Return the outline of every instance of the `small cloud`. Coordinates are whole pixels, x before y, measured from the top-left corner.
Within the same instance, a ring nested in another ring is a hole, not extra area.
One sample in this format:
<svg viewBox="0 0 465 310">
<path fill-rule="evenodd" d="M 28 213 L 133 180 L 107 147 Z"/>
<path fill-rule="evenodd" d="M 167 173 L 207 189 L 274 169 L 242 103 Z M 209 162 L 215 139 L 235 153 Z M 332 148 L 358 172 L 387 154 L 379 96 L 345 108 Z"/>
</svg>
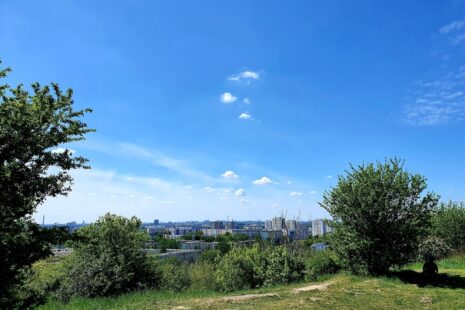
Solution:
<svg viewBox="0 0 465 310">
<path fill-rule="evenodd" d="M 331 179 L 334 177 L 332 175 L 328 175 L 324 177 L 327 179 Z"/>
<path fill-rule="evenodd" d="M 66 152 L 67 151 L 71 154 L 75 153 L 75 150 L 62 148 L 60 147 L 57 148 L 50 151 L 55 154 L 61 154 Z"/>
<path fill-rule="evenodd" d="M 252 103 L 251 102 L 251 99 L 250 101 L 249 97 L 247 97 L 243 99 L 243 103 L 248 104 Z"/>
<path fill-rule="evenodd" d="M 204 190 L 208 192 L 213 192 L 214 190 L 212 187 L 208 186 L 203 188 L 205 189 Z"/>
<path fill-rule="evenodd" d="M 261 77 L 260 76 L 258 72 L 250 71 L 245 71 L 235 75 L 234 75 L 229 78 L 229 80 L 234 81 L 249 80 L 247 81 L 253 80 L 257 80 Z"/>
<path fill-rule="evenodd" d="M 272 208 L 277 208 L 279 205 L 277 203 L 273 203 L 272 206 Z"/>
<path fill-rule="evenodd" d="M 261 177 L 261 178 L 254 181 L 253 180 L 253 184 L 260 185 L 265 185 L 273 183 L 271 182 L 273 181 L 269 178 L 264 176 L 265 177 Z"/>
<path fill-rule="evenodd" d="M 240 199 L 239 202 L 242 204 L 248 204 L 249 202 L 249 200 L 242 198 L 244 199 Z"/>
<path fill-rule="evenodd" d="M 146 196 L 145 198 L 144 196 L 144 201 L 153 201 L 154 199 L 154 197 L 150 196 Z"/>
<path fill-rule="evenodd" d="M 313 190 L 309 191 L 310 196 L 311 195 L 313 195 L 317 194 L 317 191 L 316 190 Z"/>
<path fill-rule="evenodd" d="M 160 204 L 165 205 L 173 205 L 177 203 L 174 201 L 166 200 L 168 201 L 160 201 Z"/>
<path fill-rule="evenodd" d="M 224 103 L 232 103 L 236 101 L 238 99 L 232 93 L 226 92 L 220 96 L 220 101 Z"/>
<path fill-rule="evenodd" d="M 225 171 L 222 175 L 223 178 L 228 179 L 234 179 L 238 178 L 238 175 L 236 174 L 232 171 Z"/>
<path fill-rule="evenodd" d="M 241 113 L 238 118 L 242 120 L 248 120 L 252 119 L 251 113 L 250 115 L 248 112 L 243 112 L 245 113 Z"/>
<path fill-rule="evenodd" d="M 292 181 L 287 181 L 288 186 L 289 185 L 293 184 Z"/>
<path fill-rule="evenodd" d="M 300 192 L 294 192 L 296 191 L 292 192 L 288 195 L 292 197 L 297 197 L 302 196 L 302 193 Z"/>
<path fill-rule="evenodd" d="M 187 197 L 188 201 L 189 200 L 193 199 L 193 197 L 194 196 L 190 195 L 188 196 Z"/>
<path fill-rule="evenodd" d="M 235 194 L 236 197 L 242 197 L 246 196 L 246 193 L 244 189 L 240 188 L 241 189 L 236 190 L 234 194 Z"/>
<path fill-rule="evenodd" d="M 451 32 L 457 31 L 465 27 L 465 20 L 456 20 L 444 26 L 439 29 L 439 32 L 443 34 L 447 34 Z"/>
</svg>

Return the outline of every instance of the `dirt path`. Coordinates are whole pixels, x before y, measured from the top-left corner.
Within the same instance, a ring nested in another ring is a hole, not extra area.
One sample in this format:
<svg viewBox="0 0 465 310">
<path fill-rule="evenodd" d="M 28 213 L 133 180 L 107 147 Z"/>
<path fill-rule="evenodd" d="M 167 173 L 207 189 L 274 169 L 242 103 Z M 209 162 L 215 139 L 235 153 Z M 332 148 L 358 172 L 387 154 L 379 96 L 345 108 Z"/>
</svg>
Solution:
<svg viewBox="0 0 465 310">
<path fill-rule="evenodd" d="M 293 289 L 293 292 L 296 293 L 311 291 L 316 290 L 322 291 L 327 289 L 328 287 L 334 283 L 334 281 L 330 281 L 319 284 L 316 284 L 299 288 L 297 288 Z"/>
<path fill-rule="evenodd" d="M 248 294 L 244 295 L 230 296 L 222 298 L 221 300 L 227 302 L 231 302 L 244 301 L 258 298 L 271 297 L 279 297 L 279 295 L 274 293 L 266 293 L 262 294 Z"/>
</svg>

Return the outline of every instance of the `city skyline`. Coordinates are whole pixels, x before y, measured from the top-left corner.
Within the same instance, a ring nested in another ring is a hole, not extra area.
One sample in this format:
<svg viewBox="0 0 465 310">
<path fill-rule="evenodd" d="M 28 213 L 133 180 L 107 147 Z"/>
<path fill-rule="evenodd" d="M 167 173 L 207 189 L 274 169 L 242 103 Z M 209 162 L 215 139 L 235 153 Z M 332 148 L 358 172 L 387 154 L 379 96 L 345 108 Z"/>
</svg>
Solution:
<svg viewBox="0 0 465 310">
<path fill-rule="evenodd" d="M 327 213 L 318 206 L 324 191 L 336 185 L 338 176 L 349 168 L 349 163 L 357 165 L 396 156 L 405 160 L 406 170 L 427 176 L 430 190 L 440 194 L 443 200 L 464 200 L 465 171 L 463 135 L 465 131 L 465 13 L 465 4 L 454 0 L 438 3 L 410 2 L 368 3 L 364 1 L 321 3 L 296 2 L 283 4 L 275 1 L 234 3 L 213 1 L 180 4 L 143 1 L 136 4 L 114 1 L 110 12 L 105 3 L 43 1 L 39 2 L 0 2 L 0 59 L 13 70 L 6 79 L 9 85 L 58 82 L 61 87 L 74 89 L 76 107 L 95 110 L 84 120 L 98 132 L 89 134 L 87 140 L 56 148 L 59 153 L 64 147 L 90 159 L 91 170 L 74 171 L 73 190 L 68 197 L 49 198 L 33 217 L 40 223 L 44 214 L 50 222 L 93 221 L 106 212 L 139 217 L 145 222 L 157 218 L 163 221 L 199 220 L 209 219 L 264 220 L 282 213 L 305 220 L 327 217 Z"/>
</svg>

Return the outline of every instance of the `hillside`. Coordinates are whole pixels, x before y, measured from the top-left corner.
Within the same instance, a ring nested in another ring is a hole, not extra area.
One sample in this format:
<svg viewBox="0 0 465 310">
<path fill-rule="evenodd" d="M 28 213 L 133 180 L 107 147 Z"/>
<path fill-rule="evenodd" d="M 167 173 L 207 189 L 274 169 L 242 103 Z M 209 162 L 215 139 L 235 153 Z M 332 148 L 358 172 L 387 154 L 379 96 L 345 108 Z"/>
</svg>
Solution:
<svg viewBox="0 0 465 310">
<path fill-rule="evenodd" d="M 178 293 L 148 291 L 143 293 L 133 293 L 114 298 L 84 299 L 75 299 L 66 305 L 50 302 L 39 309 L 214 309 L 465 309 L 465 257 L 456 257 L 444 260 L 439 263 L 441 278 L 433 285 L 426 285 L 418 284 L 420 275 L 416 272 L 422 267 L 418 264 L 410 266 L 408 270 L 393 273 L 391 277 L 376 278 L 372 277 L 360 277 L 344 274 L 340 274 L 325 278 L 316 283 L 302 283 L 263 289 L 243 291 L 227 294 L 193 291 Z"/>
</svg>

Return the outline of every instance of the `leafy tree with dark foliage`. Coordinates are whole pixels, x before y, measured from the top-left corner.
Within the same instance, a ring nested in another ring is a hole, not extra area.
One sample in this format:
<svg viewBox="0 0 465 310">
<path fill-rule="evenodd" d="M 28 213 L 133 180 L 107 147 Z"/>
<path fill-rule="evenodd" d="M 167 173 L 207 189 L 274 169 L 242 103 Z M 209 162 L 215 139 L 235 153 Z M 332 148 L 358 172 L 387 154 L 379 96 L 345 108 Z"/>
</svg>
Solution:
<svg viewBox="0 0 465 310">
<path fill-rule="evenodd" d="M 412 174 L 404 170 L 402 161 L 398 159 L 391 159 L 381 163 L 363 165 L 356 168 L 352 166 L 345 176 L 339 176 L 337 185 L 328 192 L 324 192 L 323 201 L 320 205 L 334 218 L 330 224 L 334 230 L 332 237 L 332 244 L 333 248 L 344 263 L 354 272 L 367 272 L 373 274 L 386 274 L 391 266 L 401 266 L 415 258 L 419 242 L 428 232 L 432 212 L 439 200 L 439 196 L 430 192 L 422 194 L 427 186 L 425 178 L 418 174 Z"/>
<path fill-rule="evenodd" d="M 20 85 L 13 89 L 7 84 L 0 84 L 0 308 L 12 308 L 20 306 L 15 297 L 25 270 L 34 262 L 49 255 L 50 249 L 39 226 L 31 220 L 31 216 L 38 206 L 49 196 L 65 195 L 71 190 L 72 178 L 67 171 L 78 168 L 88 168 L 85 157 L 74 156 L 69 149 L 59 153 L 53 150 L 57 146 L 74 141 L 83 140 L 85 134 L 92 131 L 79 119 L 91 109 L 73 111 L 72 89 L 62 92 L 57 84 L 43 87 L 34 82 L 31 94 Z M 10 69 L 0 70 L 0 78 L 5 78 Z"/>
</svg>

